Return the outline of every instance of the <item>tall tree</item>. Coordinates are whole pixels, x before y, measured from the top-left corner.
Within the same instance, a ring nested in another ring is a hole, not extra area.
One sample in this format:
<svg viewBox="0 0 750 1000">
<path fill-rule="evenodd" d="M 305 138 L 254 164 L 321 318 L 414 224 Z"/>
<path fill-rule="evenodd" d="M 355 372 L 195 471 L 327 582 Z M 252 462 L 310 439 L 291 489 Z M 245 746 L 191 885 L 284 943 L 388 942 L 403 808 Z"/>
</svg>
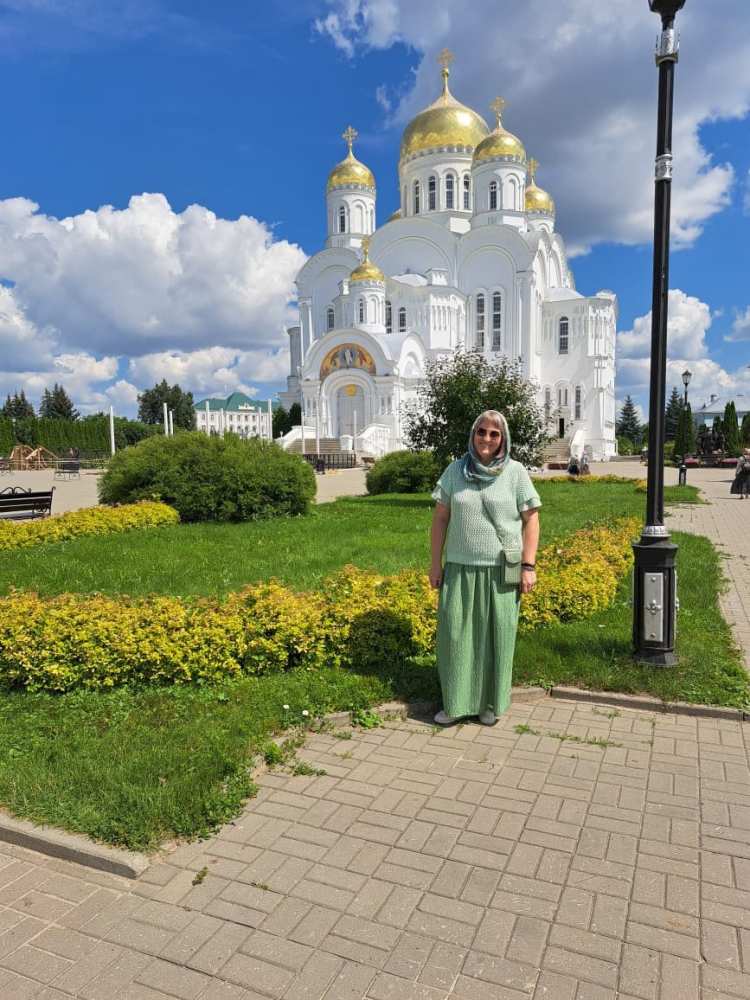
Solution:
<svg viewBox="0 0 750 1000">
<path fill-rule="evenodd" d="M 665 411 L 665 440 L 670 441 L 675 439 L 680 413 L 684 404 L 683 398 L 676 387 L 673 387 L 672 392 Z"/>
<path fill-rule="evenodd" d="M 694 455 L 696 450 L 696 434 L 690 404 L 682 406 L 678 422 L 674 445 L 674 454 L 675 458 L 683 458 L 689 455 Z"/>
<path fill-rule="evenodd" d="M 6 401 L 2 408 L 2 416 L 8 417 L 16 420 L 33 419 L 35 416 L 33 405 L 27 400 L 24 389 L 20 393 L 16 393 L 12 396 L 8 394 Z"/>
<path fill-rule="evenodd" d="M 636 446 L 640 444 L 642 431 L 636 408 L 631 396 L 627 395 L 622 407 L 619 419 L 616 426 L 616 433 L 618 437 L 626 437 Z"/>
<path fill-rule="evenodd" d="M 290 406 L 289 415 L 289 427 L 290 429 L 296 426 L 301 426 L 302 420 L 301 407 L 299 403 L 294 403 Z"/>
<path fill-rule="evenodd" d="M 744 447 L 750 447 L 750 410 L 744 416 L 742 422 L 740 434 L 742 443 Z"/>
<path fill-rule="evenodd" d="M 741 452 L 741 445 L 740 432 L 734 400 L 726 404 L 724 413 L 723 424 L 725 440 L 725 452 L 731 456 L 738 456 Z"/>
<path fill-rule="evenodd" d="M 522 374 L 518 366 L 505 359 L 491 364 L 483 355 L 473 352 L 458 352 L 447 360 L 428 363 L 425 381 L 417 390 L 417 400 L 405 408 L 405 427 L 407 440 L 413 450 L 432 450 L 439 462 L 444 464 L 465 452 L 470 429 L 475 418 L 484 410 L 493 409 L 502 412 L 507 419 L 511 437 L 512 456 L 528 466 L 541 464 L 543 448 L 547 441 L 544 429 L 544 414 L 536 402 L 536 389 Z"/>
<path fill-rule="evenodd" d="M 290 414 L 283 406 L 279 406 L 272 412 L 272 431 L 274 439 L 286 434 L 291 428 Z"/>
<path fill-rule="evenodd" d="M 138 397 L 139 406 L 138 419 L 147 424 L 163 424 L 163 405 L 166 401 L 168 409 L 174 412 L 174 426 L 189 430 L 195 429 L 195 412 L 193 396 L 191 392 L 184 392 L 179 385 L 169 386 L 165 379 L 152 388 L 141 393 Z"/>
<path fill-rule="evenodd" d="M 75 421 L 79 418 L 79 414 L 63 386 L 55 383 L 52 390 L 45 388 L 40 405 L 39 416 L 43 418 Z"/>
</svg>

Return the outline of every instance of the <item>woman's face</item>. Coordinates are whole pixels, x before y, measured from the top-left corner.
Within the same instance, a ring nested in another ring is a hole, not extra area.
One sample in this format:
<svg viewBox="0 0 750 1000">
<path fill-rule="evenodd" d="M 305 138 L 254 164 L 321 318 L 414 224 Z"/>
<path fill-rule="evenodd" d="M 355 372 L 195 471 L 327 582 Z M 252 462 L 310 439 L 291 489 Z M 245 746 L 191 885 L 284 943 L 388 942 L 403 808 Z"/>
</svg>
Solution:
<svg viewBox="0 0 750 1000">
<path fill-rule="evenodd" d="M 500 429 L 490 421 L 486 420 L 482 420 L 475 429 L 474 436 L 474 447 L 483 465 L 488 463 L 498 452 L 502 444 L 502 435 Z"/>
</svg>

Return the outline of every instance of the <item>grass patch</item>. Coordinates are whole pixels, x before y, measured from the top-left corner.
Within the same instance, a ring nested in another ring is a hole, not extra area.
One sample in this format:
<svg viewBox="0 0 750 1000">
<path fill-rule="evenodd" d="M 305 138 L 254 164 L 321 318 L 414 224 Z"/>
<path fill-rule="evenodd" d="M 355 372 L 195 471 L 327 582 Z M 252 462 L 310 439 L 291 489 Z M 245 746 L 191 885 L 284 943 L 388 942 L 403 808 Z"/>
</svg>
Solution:
<svg viewBox="0 0 750 1000">
<path fill-rule="evenodd" d="M 248 583 L 274 578 L 297 590 L 318 588 L 323 578 L 348 563 L 385 574 L 429 565 L 429 529 L 433 505 L 429 496 L 384 496 L 349 498 L 318 506 L 308 516 L 238 524 L 205 524 L 181 525 L 99 538 L 87 537 L 15 552 L 0 559 L 0 595 L 14 587 L 48 596 L 66 592 L 141 595 L 154 594 L 221 596 Z M 542 501 L 542 544 L 548 543 L 593 521 L 609 517 L 644 514 L 645 497 L 630 483 L 549 483 L 537 482 Z M 695 487 L 667 487 L 665 502 L 696 502 L 699 496 Z"/>
</svg>

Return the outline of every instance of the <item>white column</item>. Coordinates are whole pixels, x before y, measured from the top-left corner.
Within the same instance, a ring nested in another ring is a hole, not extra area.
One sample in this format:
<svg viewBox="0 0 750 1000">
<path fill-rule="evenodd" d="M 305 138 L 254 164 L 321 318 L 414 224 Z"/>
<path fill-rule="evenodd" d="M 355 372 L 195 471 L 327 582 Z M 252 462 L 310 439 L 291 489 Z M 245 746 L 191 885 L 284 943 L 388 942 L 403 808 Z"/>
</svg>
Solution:
<svg viewBox="0 0 750 1000">
<path fill-rule="evenodd" d="M 165 437 L 169 435 L 168 410 L 167 402 L 163 402 L 163 417 L 164 431 Z"/>
<path fill-rule="evenodd" d="M 354 404 L 352 409 L 353 419 L 353 449 L 356 456 L 357 446 L 357 414 L 356 407 Z"/>
<path fill-rule="evenodd" d="M 169 422 L 170 436 L 174 436 L 174 412 L 170 410 L 169 413 Z"/>
<path fill-rule="evenodd" d="M 110 442 L 111 454 L 114 455 L 116 450 L 115 444 L 115 440 L 114 417 L 113 407 L 111 404 L 110 409 L 109 419 L 110 435 Z"/>
<path fill-rule="evenodd" d="M 268 439 L 273 440 L 272 403 L 271 399 L 269 397 L 268 404 Z"/>
<path fill-rule="evenodd" d="M 208 400 L 206 400 L 205 405 L 206 434 L 210 437 L 210 408 Z"/>
<path fill-rule="evenodd" d="M 316 405 L 315 423 L 316 443 L 316 455 L 320 455 L 320 397 L 319 395 Z"/>
<path fill-rule="evenodd" d="M 226 412 L 223 407 L 220 411 L 220 433 L 222 438 L 224 437 L 226 426 Z"/>
</svg>

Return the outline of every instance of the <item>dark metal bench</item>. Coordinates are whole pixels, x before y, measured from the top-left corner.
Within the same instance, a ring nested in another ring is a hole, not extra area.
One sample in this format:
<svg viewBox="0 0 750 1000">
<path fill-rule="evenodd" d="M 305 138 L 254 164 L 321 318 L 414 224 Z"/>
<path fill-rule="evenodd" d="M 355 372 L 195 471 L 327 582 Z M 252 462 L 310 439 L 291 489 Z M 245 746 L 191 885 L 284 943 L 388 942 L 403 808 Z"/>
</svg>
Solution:
<svg viewBox="0 0 750 1000">
<path fill-rule="evenodd" d="M 81 462 L 77 459 L 67 459 L 59 461 L 55 464 L 54 479 L 67 479 L 80 478 Z"/>
<path fill-rule="evenodd" d="M 50 515 L 52 503 L 54 488 L 48 491 L 35 491 L 18 487 L 8 487 L 0 492 L 0 519 L 19 519 L 42 518 Z"/>
</svg>

